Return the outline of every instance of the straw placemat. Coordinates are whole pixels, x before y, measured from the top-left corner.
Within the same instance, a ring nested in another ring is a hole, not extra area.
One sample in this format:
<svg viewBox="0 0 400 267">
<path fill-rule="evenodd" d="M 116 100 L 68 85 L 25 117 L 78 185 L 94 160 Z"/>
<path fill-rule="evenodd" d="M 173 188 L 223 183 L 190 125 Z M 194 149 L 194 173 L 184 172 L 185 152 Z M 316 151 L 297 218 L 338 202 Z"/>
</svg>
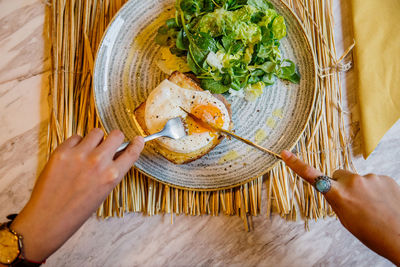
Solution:
<svg viewBox="0 0 400 267">
<path fill-rule="evenodd" d="M 262 201 L 266 202 L 267 215 L 275 212 L 287 219 L 315 219 L 335 215 L 321 194 L 317 193 L 313 187 L 303 181 L 286 168 L 283 163 L 279 163 L 275 168 L 263 177 L 259 177 L 248 183 L 232 189 L 209 192 L 183 190 L 159 183 L 132 169 L 108 197 L 98 210 L 97 215 L 102 218 L 113 216 L 122 216 L 126 212 L 141 212 L 147 215 L 153 215 L 163 213 L 197 215 L 207 214 L 212 215 L 236 215 L 243 218 L 246 229 L 251 228 L 251 217 L 260 214 Z M 101 127 L 96 112 L 93 96 L 92 83 L 95 54 L 107 25 L 126 0 L 54 0 L 49 4 L 52 63 L 52 74 L 50 83 L 51 93 L 49 100 L 52 113 L 49 123 L 48 155 L 62 142 L 74 133 L 84 135 L 93 127 Z M 287 0 L 286 4 L 295 11 L 311 41 L 319 71 L 317 82 L 317 94 L 310 121 L 296 146 L 296 150 L 302 159 L 329 175 L 338 167 L 345 168 L 352 167 L 348 144 L 346 140 L 341 104 L 342 92 L 340 76 L 341 61 L 344 57 L 337 58 L 333 30 L 332 2 L 328 0 L 319 1 L 305 0 Z"/>
</svg>

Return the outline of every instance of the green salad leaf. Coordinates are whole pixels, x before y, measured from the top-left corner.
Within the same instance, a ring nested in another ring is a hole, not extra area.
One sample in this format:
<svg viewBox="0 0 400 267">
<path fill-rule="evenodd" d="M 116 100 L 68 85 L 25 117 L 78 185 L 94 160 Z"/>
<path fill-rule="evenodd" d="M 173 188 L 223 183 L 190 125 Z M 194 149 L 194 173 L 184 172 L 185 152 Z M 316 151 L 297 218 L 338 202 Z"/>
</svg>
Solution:
<svg viewBox="0 0 400 267">
<path fill-rule="evenodd" d="M 212 79 L 202 79 L 200 84 L 203 89 L 208 90 L 212 93 L 221 94 L 227 92 L 229 89 L 229 87 L 225 85 L 220 81 L 217 81 L 211 78 Z"/>
<path fill-rule="evenodd" d="M 167 20 L 163 26 L 159 28 L 155 41 L 159 45 L 169 47 L 171 53 L 177 56 L 186 58 L 188 66 L 200 81 L 203 88 L 213 93 L 223 93 L 244 90 L 249 99 L 254 99 L 260 95 L 265 87 L 274 84 L 277 78 L 289 81 L 293 83 L 299 83 L 300 78 L 295 65 L 291 60 L 283 58 L 279 48 L 281 39 L 286 36 L 286 25 L 283 17 L 276 12 L 271 4 L 266 0 L 176 0 L 176 16 Z"/>
<path fill-rule="evenodd" d="M 279 40 L 286 36 L 286 26 L 283 17 L 279 15 L 274 18 L 272 22 L 272 32 L 275 39 Z"/>
<path fill-rule="evenodd" d="M 274 8 L 273 7 L 269 2 L 270 1 L 262 0 L 248 0 L 247 4 L 253 6 L 262 11 L 267 11 Z"/>
</svg>

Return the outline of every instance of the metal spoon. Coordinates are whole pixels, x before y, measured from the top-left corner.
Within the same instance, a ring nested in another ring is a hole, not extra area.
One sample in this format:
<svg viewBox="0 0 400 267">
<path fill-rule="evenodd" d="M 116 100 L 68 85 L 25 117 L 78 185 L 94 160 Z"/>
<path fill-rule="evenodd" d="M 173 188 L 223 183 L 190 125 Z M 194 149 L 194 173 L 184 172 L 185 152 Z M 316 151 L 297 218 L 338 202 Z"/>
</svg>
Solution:
<svg viewBox="0 0 400 267">
<path fill-rule="evenodd" d="M 144 137 L 144 141 L 146 142 L 160 137 L 168 137 L 174 139 L 179 139 L 187 135 L 186 129 L 182 120 L 181 117 L 176 117 L 167 121 L 164 127 L 161 131 L 148 136 Z M 117 149 L 116 153 L 117 153 L 123 150 L 128 146 L 130 142 L 125 142 Z"/>
</svg>

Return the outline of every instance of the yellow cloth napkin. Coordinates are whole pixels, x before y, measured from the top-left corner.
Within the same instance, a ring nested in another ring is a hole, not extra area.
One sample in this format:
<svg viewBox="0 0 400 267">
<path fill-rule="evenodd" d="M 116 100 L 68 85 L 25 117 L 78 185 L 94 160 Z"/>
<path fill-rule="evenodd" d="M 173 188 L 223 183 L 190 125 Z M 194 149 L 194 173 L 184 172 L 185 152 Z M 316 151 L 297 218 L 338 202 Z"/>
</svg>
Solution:
<svg viewBox="0 0 400 267">
<path fill-rule="evenodd" d="M 361 129 L 363 137 L 363 154 L 365 159 L 374 150 L 383 136 L 400 117 L 400 0 L 352 0 L 353 26 L 356 44 L 355 49 L 355 69 L 358 73 L 358 92 L 361 115 Z"/>
</svg>

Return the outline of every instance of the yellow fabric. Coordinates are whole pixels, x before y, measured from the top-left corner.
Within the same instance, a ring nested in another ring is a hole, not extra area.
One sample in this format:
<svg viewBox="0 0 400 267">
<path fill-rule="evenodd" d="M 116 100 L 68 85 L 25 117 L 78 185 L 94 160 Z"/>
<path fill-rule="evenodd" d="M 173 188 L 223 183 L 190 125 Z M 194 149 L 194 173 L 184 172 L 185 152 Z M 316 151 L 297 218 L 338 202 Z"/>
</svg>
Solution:
<svg viewBox="0 0 400 267">
<path fill-rule="evenodd" d="M 355 68 L 358 73 L 358 92 L 361 115 L 361 129 L 364 143 L 363 148 L 363 154 L 365 159 L 374 150 L 383 136 L 400 117 L 400 0 L 352 0 L 353 26 L 356 44 L 355 51 Z"/>
</svg>

